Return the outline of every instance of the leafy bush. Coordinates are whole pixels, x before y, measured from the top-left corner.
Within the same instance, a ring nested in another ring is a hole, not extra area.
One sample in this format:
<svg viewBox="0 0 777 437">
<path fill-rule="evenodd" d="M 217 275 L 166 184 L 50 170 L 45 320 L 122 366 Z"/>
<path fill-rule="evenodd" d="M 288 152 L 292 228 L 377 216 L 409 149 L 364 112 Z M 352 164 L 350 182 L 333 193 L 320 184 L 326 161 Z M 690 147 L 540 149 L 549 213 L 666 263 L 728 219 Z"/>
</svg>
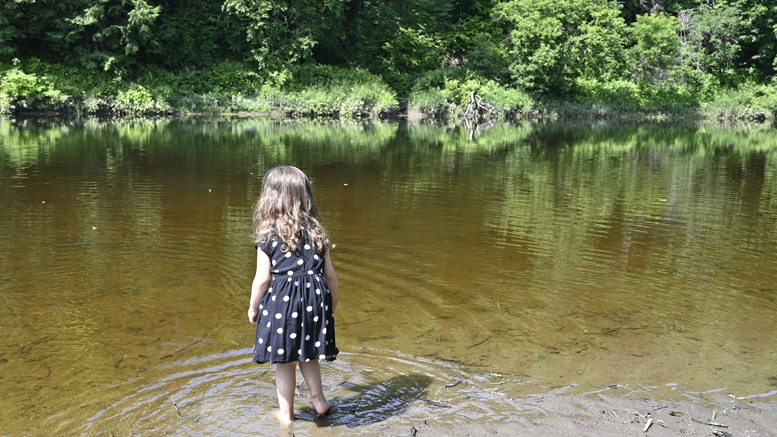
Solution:
<svg viewBox="0 0 777 437">
<path fill-rule="evenodd" d="M 745 84 L 736 89 L 723 93 L 718 96 L 705 107 L 706 112 L 713 116 L 717 117 L 735 119 L 741 119 L 762 120 L 768 117 L 773 117 L 777 116 L 777 82 L 773 82 L 769 85 L 749 84 Z"/>
<path fill-rule="evenodd" d="M 35 74 L 28 74 L 18 68 L 14 67 L 0 75 L 0 113 L 6 113 L 14 111 L 38 109 L 53 110 L 60 110 L 67 106 L 70 97 L 57 88 L 45 77 L 39 77 Z"/>
<path fill-rule="evenodd" d="M 481 85 L 478 92 L 484 100 L 494 105 L 497 116 L 507 119 L 512 119 L 522 115 L 527 115 L 534 112 L 536 104 L 533 98 L 527 93 L 517 89 L 507 88 L 491 80 Z"/>
<path fill-rule="evenodd" d="M 638 109 L 640 105 L 640 88 L 636 83 L 624 80 L 602 81 L 595 79 L 587 79 L 579 78 L 576 82 L 578 93 L 578 102 L 585 104 L 606 104 L 613 107 L 628 110 Z"/>
<path fill-rule="evenodd" d="M 495 81 L 485 78 L 470 70 L 454 68 L 432 70 L 417 79 L 410 96 L 409 107 L 414 110 L 437 117 L 452 115 L 463 110 L 468 103 L 473 92 L 480 96 L 486 102 L 494 105 L 496 118 L 512 118 L 518 114 L 530 112 L 534 108 L 533 99 L 528 94 L 520 90 L 507 88 Z"/>
<path fill-rule="evenodd" d="M 411 92 L 409 99 L 408 106 L 409 110 L 430 116 L 434 118 L 441 118 L 445 117 L 453 111 L 454 106 L 442 92 L 439 88 L 434 88 L 430 89 L 416 90 Z"/>
<path fill-rule="evenodd" d="M 379 78 L 364 70 L 315 65 L 307 65 L 270 74 L 267 81 L 262 87 L 257 99 L 257 105 L 270 112 L 277 111 L 290 115 L 317 116 L 338 116 L 349 117 L 369 115 L 378 116 L 396 111 L 396 94 Z"/>
<path fill-rule="evenodd" d="M 133 84 L 128 89 L 119 91 L 117 97 L 118 108 L 120 112 L 135 113 L 154 113 L 167 112 L 171 109 L 162 102 L 158 102 L 147 89 L 141 85 Z"/>
</svg>

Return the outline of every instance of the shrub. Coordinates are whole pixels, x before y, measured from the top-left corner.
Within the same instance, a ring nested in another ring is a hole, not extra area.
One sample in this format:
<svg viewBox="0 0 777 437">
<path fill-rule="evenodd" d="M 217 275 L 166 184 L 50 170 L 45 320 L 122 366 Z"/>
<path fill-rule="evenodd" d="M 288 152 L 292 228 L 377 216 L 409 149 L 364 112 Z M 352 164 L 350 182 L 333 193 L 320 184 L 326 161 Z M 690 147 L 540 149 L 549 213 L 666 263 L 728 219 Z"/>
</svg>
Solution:
<svg viewBox="0 0 777 437">
<path fill-rule="evenodd" d="M 70 101 L 70 96 L 58 89 L 45 77 L 39 77 L 33 73 L 29 74 L 15 67 L 0 75 L 0 113 L 6 113 L 23 110 L 60 110 L 67 107 Z"/>
<path fill-rule="evenodd" d="M 434 118 L 443 118 L 452 112 L 453 106 L 438 88 L 430 88 L 432 89 L 415 90 L 411 92 L 409 99 L 408 106 L 409 110 L 428 115 Z"/>
<path fill-rule="evenodd" d="M 774 82 L 768 85 L 744 84 L 736 89 L 722 93 L 718 96 L 705 107 L 706 112 L 710 115 L 717 117 L 735 119 L 739 119 L 762 120 L 769 117 L 773 117 L 777 116 L 777 83 Z"/>
<path fill-rule="evenodd" d="M 267 81 L 262 87 L 258 97 L 258 105 L 270 111 L 279 111 L 289 115 L 358 117 L 363 116 L 379 116 L 396 110 L 396 94 L 379 78 L 364 70 L 348 69 L 319 65 L 306 65 L 298 68 L 277 72 L 269 75 Z"/>
<path fill-rule="evenodd" d="M 602 81 L 594 79 L 577 78 L 576 83 L 578 94 L 578 100 L 580 103 L 593 105 L 603 103 L 613 107 L 628 110 L 638 109 L 640 104 L 640 88 L 636 83 L 624 80 Z"/>
<path fill-rule="evenodd" d="M 450 116 L 463 111 L 469 101 L 473 92 L 495 107 L 494 116 L 498 118 L 512 118 L 519 114 L 530 112 L 534 106 L 532 97 L 520 90 L 508 88 L 493 80 L 487 79 L 474 72 L 464 69 L 450 68 L 452 69 L 439 69 L 426 73 L 417 79 L 410 96 L 409 107 L 414 110 L 436 117 Z"/>
</svg>

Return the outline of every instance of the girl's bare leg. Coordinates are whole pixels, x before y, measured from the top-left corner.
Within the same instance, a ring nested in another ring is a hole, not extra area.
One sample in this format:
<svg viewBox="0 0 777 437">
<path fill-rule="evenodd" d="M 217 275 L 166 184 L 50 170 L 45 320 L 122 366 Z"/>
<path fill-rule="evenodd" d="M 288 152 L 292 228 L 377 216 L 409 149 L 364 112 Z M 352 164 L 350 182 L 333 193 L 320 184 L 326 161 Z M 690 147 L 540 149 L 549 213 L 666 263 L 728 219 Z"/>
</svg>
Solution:
<svg viewBox="0 0 777 437">
<path fill-rule="evenodd" d="M 311 401 L 318 414 L 324 414 L 330 409 L 330 404 L 326 399 L 323 393 L 322 386 L 320 368 L 318 360 L 314 360 L 307 362 L 299 362 L 301 372 L 307 384 L 310 391 Z"/>
<path fill-rule="evenodd" d="M 293 423 L 294 408 L 293 407 L 296 384 L 296 362 L 276 365 L 276 383 L 278 398 L 280 409 L 275 415 L 283 426 Z"/>
</svg>

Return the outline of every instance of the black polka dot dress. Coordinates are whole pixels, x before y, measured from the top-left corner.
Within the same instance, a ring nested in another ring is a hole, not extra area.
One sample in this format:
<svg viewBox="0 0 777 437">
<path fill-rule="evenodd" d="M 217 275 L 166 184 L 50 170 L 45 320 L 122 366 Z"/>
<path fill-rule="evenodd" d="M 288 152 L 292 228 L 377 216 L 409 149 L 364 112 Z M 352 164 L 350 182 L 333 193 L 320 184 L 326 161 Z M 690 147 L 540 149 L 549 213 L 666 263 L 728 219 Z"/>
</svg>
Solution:
<svg viewBox="0 0 777 437">
<path fill-rule="evenodd" d="M 256 248 L 266 253 L 271 261 L 271 271 L 273 278 L 268 290 L 261 300 L 257 325 L 253 361 L 257 363 L 286 363 L 300 361 L 322 360 L 333 361 L 339 352 L 335 343 L 335 329 L 332 308 L 332 297 L 327 282 L 323 275 L 325 259 L 322 253 L 317 253 L 305 238 L 296 251 L 283 252 L 281 248 L 285 245 L 281 238 L 274 240 L 268 239 L 266 243 L 256 243 Z"/>
</svg>

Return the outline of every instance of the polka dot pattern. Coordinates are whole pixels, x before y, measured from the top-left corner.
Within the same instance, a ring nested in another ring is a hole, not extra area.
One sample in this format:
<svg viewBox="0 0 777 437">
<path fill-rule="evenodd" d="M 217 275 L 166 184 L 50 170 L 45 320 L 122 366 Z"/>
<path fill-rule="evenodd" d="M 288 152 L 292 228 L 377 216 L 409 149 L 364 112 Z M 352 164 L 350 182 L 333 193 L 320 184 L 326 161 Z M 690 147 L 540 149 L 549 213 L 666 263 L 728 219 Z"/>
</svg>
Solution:
<svg viewBox="0 0 777 437">
<path fill-rule="evenodd" d="M 299 361 L 307 362 L 311 360 L 334 360 L 339 352 L 335 340 L 334 318 L 330 310 L 332 306 L 331 294 L 323 274 L 325 257 L 316 253 L 306 238 L 301 239 L 301 245 L 295 250 L 281 251 L 287 246 L 283 240 L 271 237 L 268 242 L 256 244 L 257 249 L 263 251 L 271 260 L 273 280 L 260 304 L 260 313 L 257 325 L 253 361 L 260 363 L 283 363 Z"/>
</svg>

